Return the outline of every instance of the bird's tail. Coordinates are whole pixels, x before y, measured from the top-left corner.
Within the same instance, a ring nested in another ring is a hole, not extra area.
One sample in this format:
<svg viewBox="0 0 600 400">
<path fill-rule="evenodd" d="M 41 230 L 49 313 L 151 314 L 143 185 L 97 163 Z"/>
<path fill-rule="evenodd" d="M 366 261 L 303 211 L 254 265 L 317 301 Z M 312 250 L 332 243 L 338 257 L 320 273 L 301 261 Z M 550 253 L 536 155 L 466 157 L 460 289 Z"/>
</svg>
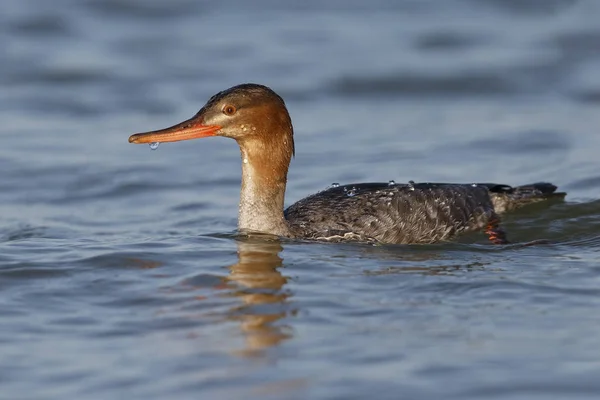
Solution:
<svg viewBox="0 0 600 400">
<path fill-rule="evenodd" d="M 496 212 L 501 213 L 512 210 L 534 203 L 547 200 L 558 199 L 562 199 L 566 196 L 566 192 L 556 192 L 558 186 L 545 182 L 540 182 L 526 185 L 513 187 L 506 185 L 484 184 L 489 189 L 491 198 Z"/>
</svg>

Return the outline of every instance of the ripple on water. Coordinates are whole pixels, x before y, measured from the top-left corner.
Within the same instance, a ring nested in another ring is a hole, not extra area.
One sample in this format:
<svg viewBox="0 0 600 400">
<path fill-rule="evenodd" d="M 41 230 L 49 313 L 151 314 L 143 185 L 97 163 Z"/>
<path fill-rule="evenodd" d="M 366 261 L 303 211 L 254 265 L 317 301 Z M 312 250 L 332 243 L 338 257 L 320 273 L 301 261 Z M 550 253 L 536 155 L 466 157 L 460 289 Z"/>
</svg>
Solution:
<svg viewBox="0 0 600 400">
<path fill-rule="evenodd" d="M 522 157 L 524 154 L 558 152 L 562 153 L 566 153 L 571 146 L 571 141 L 568 134 L 564 132 L 548 131 L 531 131 L 527 132 L 516 132 L 512 133 L 508 132 L 497 137 L 480 140 L 475 140 L 466 145 L 462 144 L 461 146 L 478 151 L 485 151 L 496 154 L 500 153 L 506 155 L 514 154 Z"/>
<path fill-rule="evenodd" d="M 331 90 L 335 93 L 345 96 L 364 95 L 421 95 L 425 96 L 454 95 L 495 95 L 516 93 L 520 92 L 519 86 L 508 77 L 492 72 L 478 72 L 445 76 L 434 75 L 427 76 L 403 72 L 396 75 L 374 77 L 368 76 L 349 76 L 341 78 L 331 85 Z"/>
<path fill-rule="evenodd" d="M 54 36 L 68 36 L 71 32 L 68 19 L 58 14 L 46 14 L 42 15 L 35 15 L 20 19 L 11 24 L 10 28 L 14 33 L 46 38 Z"/>
<path fill-rule="evenodd" d="M 100 14 L 127 20 L 148 19 L 158 20 L 169 19 L 176 17 L 182 17 L 188 15 L 192 12 L 198 12 L 199 4 L 195 2 L 184 1 L 185 6 L 174 6 L 170 3 L 154 2 L 131 2 L 116 0 L 92 0 L 86 2 L 86 6 L 94 10 L 94 14 Z"/>
<path fill-rule="evenodd" d="M 6 242 L 17 241 L 31 238 L 40 237 L 44 237 L 46 231 L 46 227 L 23 226 L 17 228 L 6 230 L 0 230 L 0 242 Z"/>
<path fill-rule="evenodd" d="M 580 90 L 573 93 L 573 97 L 577 100 L 583 103 L 588 103 L 595 104 L 600 103 L 600 89 L 590 88 L 586 88 Z"/>
<path fill-rule="evenodd" d="M 3 279 L 22 280 L 35 280 L 40 279 L 61 278 L 69 276 L 70 272 L 68 269 L 62 268 L 57 268 L 56 263 L 48 263 L 44 266 L 37 263 L 15 262 L 17 263 L 7 263 L 0 270 L 0 275 Z"/>
<path fill-rule="evenodd" d="M 419 36 L 415 40 L 415 45 L 418 49 L 428 51 L 461 51 L 481 45 L 484 45 L 492 39 L 488 37 L 486 39 L 485 35 L 475 36 L 468 32 L 448 31 L 436 31 Z"/>
<path fill-rule="evenodd" d="M 587 189 L 594 188 L 600 188 L 600 175 L 598 176 L 587 177 L 570 182 L 565 186 L 567 190 Z M 592 202 L 593 205 L 596 202 Z"/>
<path fill-rule="evenodd" d="M 39 66 L 34 69 L 25 69 L 18 71 L 14 71 L 10 78 L 11 85 L 25 84 L 72 85 L 77 86 L 87 84 L 105 82 L 110 82 L 111 72 L 93 67 L 77 67 L 73 66 L 65 67 L 55 67 Z M 81 99 L 76 100 L 67 98 L 58 98 L 54 97 L 53 101 L 59 101 L 59 104 L 53 105 L 47 102 L 36 102 L 40 108 L 51 110 L 56 109 L 60 107 L 78 109 L 84 109 L 84 105 L 81 104 Z M 91 109 L 89 114 L 93 113 Z"/>
</svg>

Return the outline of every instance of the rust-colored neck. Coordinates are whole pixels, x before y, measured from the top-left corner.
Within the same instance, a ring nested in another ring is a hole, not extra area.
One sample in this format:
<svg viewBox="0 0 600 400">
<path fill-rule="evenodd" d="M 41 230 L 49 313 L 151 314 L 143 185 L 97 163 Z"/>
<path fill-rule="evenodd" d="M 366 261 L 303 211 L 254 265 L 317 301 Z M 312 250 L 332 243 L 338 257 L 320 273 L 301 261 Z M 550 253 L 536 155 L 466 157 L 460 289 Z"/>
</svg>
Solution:
<svg viewBox="0 0 600 400">
<path fill-rule="evenodd" d="M 238 229 L 245 230 L 263 232 L 285 237 L 290 236 L 289 227 L 283 213 L 287 174 L 293 151 L 293 140 L 292 135 L 287 126 L 277 126 L 278 130 L 283 128 L 283 132 L 271 132 L 238 139 L 241 152 L 242 166 L 242 179 L 238 221 Z"/>
</svg>

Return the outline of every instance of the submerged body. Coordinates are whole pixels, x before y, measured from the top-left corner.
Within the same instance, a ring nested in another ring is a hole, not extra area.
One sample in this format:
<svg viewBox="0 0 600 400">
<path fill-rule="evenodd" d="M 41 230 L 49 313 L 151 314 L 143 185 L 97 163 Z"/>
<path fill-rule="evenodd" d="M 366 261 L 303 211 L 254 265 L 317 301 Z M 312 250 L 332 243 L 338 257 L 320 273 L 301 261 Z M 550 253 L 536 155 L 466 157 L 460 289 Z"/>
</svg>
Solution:
<svg viewBox="0 0 600 400">
<path fill-rule="evenodd" d="M 176 141 L 211 136 L 223 136 L 235 139 L 240 147 L 242 162 L 242 179 L 238 225 L 239 230 L 261 232 L 285 237 L 320 240 L 378 241 L 384 243 L 432 243 L 451 239 L 463 232 L 487 228 L 486 232 L 499 243 L 504 241 L 498 226 L 498 214 L 531 203 L 554 197 L 564 198 L 565 193 L 555 193 L 556 186 L 544 183 L 515 187 L 491 184 L 441 184 L 435 183 L 407 184 L 367 183 L 334 187 L 300 200 L 284 211 L 283 207 L 288 168 L 294 152 L 293 127 L 283 99 L 266 86 L 245 83 L 214 95 L 194 117 L 170 128 L 132 135 L 128 140 L 133 143 L 150 143 Z"/>
</svg>

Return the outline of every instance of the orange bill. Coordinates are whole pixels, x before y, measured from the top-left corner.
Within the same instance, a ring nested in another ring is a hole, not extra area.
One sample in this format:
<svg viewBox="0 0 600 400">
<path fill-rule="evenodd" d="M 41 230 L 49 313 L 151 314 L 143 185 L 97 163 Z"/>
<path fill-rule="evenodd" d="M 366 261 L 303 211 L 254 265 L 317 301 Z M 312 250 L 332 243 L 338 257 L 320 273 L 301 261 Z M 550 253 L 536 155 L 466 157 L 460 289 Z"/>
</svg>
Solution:
<svg viewBox="0 0 600 400">
<path fill-rule="evenodd" d="M 192 118 L 171 127 L 159 130 L 134 134 L 129 137 L 129 142 L 137 144 L 160 142 L 159 143 L 180 141 L 206 137 L 213 136 L 222 128 L 217 125 L 204 125 L 202 120 L 196 118 Z"/>
</svg>

